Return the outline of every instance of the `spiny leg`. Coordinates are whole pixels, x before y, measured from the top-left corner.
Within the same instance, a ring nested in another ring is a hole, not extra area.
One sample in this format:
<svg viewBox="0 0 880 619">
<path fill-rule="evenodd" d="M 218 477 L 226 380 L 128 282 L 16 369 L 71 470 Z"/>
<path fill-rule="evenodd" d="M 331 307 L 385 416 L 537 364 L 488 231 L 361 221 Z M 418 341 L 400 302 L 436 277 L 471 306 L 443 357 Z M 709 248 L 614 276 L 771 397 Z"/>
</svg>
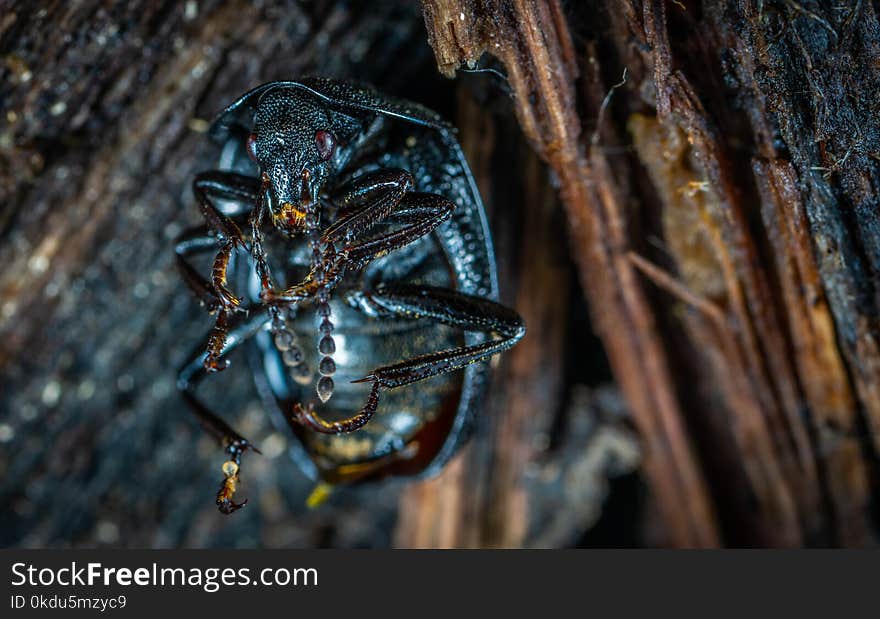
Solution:
<svg viewBox="0 0 880 619">
<path fill-rule="evenodd" d="M 413 188 L 414 180 L 409 172 L 398 169 L 382 169 L 358 177 L 342 186 L 331 196 L 330 201 L 339 208 L 341 217 L 323 232 L 321 240 L 326 243 L 335 243 L 362 234 L 378 223 L 384 220 L 393 212 L 405 195 Z"/>
<path fill-rule="evenodd" d="M 202 305 L 210 312 L 215 311 L 219 305 L 219 301 L 212 284 L 199 274 L 189 261 L 189 257 L 195 254 L 206 253 L 212 250 L 216 250 L 217 244 L 216 238 L 204 225 L 186 231 L 179 236 L 175 244 L 176 266 L 183 280 L 199 300 Z"/>
<path fill-rule="evenodd" d="M 218 295 L 216 286 L 201 276 L 188 260 L 189 256 L 216 248 L 216 238 L 203 226 L 186 232 L 179 237 L 176 247 L 176 265 L 184 281 L 210 313 L 216 313 L 216 321 L 208 339 L 207 350 L 204 360 L 204 366 L 207 371 L 214 372 L 224 370 L 226 365 L 220 362 L 220 351 L 224 348 L 230 313 Z M 217 269 L 217 258 L 215 258 L 214 272 L 213 276 L 216 277 Z"/>
<path fill-rule="evenodd" d="M 526 329 L 521 317 L 513 310 L 495 302 L 449 289 L 437 287 L 401 284 L 380 285 L 375 292 L 357 293 L 353 304 L 361 308 L 373 306 L 375 316 L 384 317 L 426 318 L 467 331 L 495 334 L 499 337 L 482 343 L 423 355 L 392 365 L 379 368 L 366 377 L 355 382 L 372 382 L 372 388 L 366 404 L 359 413 L 341 421 L 328 422 L 316 414 L 311 404 L 305 408 L 296 402 L 291 414 L 296 421 L 318 432 L 336 434 L 354 431 L 366 424 L 376 412 L 380 391 L 398 387 L 444 373 L 464 368 L 470 364 L 482 361 L 511 347 L 523 337 Z"/>
<path fill-rule="evenodd" d="M 217 312 L 217 318 L 209 340 L 204 363 L 205 369 L 212 372 L 224 369 L 226 364 L 220 362 L 220 353 L 225 343 L 227 327 L 231 313 L 240 309 L 241 301 L 226 286 L 228 265 L 235 248 L 244 247 L 244 241 L 239 228 L 235 220 L 254 210 L 254 203 L 260 195 L 261 182 L 255 178 L 228 172 L 210 171 L 199 174 L 193 182 L 193 191 L 209 227 L 203 227 L 188 231 L 181 236 L 176 244 L 177 266 L 184 280 L 210 312 Z M 219 242 L 220 248 L 214 259 L 210 283 L 199 274 L 187 259 L 190 255 L 216 248 Z M 212 197 L 227 198 L 238 208 L 224 213 L 212 202 Z"/>
<path fill-rule="evenodd" d="M 237 503 L 233 499 L 239 479 L 242 455 L 248 448 L 260 453 L 250 442 L 234 430 L 231 426 L 199 400 L 195 393 L 197 386 L 206 375 L 205 362 L 206 353 L 198 352 L 184 364 L 178 375 L 178 388 L 205 429 L 223 444 L 228 457 L 222 466 L 224 479 L 215 499 L 220 511 L 227 514 L 236 511 L 245 505 L 247 500 Z M 231 325 L 227 325 L 228 331 L 221 349 L 218 353 L 218 359 L 226 355 L 259 331 L 269 318 L 265 314 L 259 313 L 239 320 Z"/>
<path fill-rule="evenodd" d="M 261 195 L 261 181 L 256 178 L 229 172 L 217 171 L 208 171 L 197 175 L 193 183 L 193 191 L 203 215 L 209 226 L 218 236 L 220 249 L 215 259 L 212 274 L 212 283 L 220 304 L 221 310 L 234 311 L 239 308 L 241 301 L 226 286 L 228 264 L 235 249 L 245 249 L 245 244 L 243 236 L 238 226 L 232 218 L 224 214 L 214 203 L 212 198 L 224 198 L 239 203 L 249 203 L 252 209 Z"/>
<path fill-rule="evenodd" d="M 265 188 L 260 192 L 260 196 L 248 219 L 248 223 L 251 231 L 251 252 L 255 265 L 256 271 L 261 283 L 261 292 L 269 290 L 273 287 L 271 279 L 271 275 L 263 243 L 263 228 L 268 202 L 265 192 Z"/>
<path fill-rule="evenodd" d="M 364 234 L 375 225 L 389 218 L 404 201 L 407 192 L 413 185 L 412 176 L 406 171 L 395 169 L 383 169 L 357 178 L 344 186 L 330 200 L 340 208 L 343 216 L 321 234 L 311 270 L 304 280 L 282 291 L 264 291 L 262 298 L 266 304 L 283 304 L 300 302 L 314 297 L 321 288 L 333 288 L 341 277 L 348 262 L 347 249 L 351 242 Z M 343 246 L 339 251 L 335 250 L 338 242 Z M 319 222 L 313 222 L 311 226 L 317 226 Z"/>
<path fill-rule="evenodd" d="M 233 220 L 233 216 L 245 214 L 251 211 L 259 196 L 262 184 L 259 178 L 223 171 L 213 170 L 200 173 L 194 179 L 192 188 L 202 214 L 211 229 L 221 236 L 221 241 L 230 240 L 243 248 L 244 242 L 239 227 Z M 222 212 L 213 202 L 214 198 L 226 199 L 244 206 L 240 211 L 229 215 Z"/>
<path fill-rule="evenodd" d="M 220 311 L 228 313 L 241 310 L 241 299 L 229 290 L 227 286 L 227 278 L 229 263 L 236 246 L 234 242 L 228 241 L 221 246 L 217 253 L 213 262 L 211 278 L 212 285 L 220 303 Z"/>
<path fill-rule="evenodd" d="M 175 247 L 176 255 L 176 266 L 184 281 L 208 311 L 217 314 L 216 321 L 208 339 L 207 350 L 203 363 L 206 370 L 210 372 L 220 371 L 226 367 L 219 360 L 220 353 L 225 343 L 229 315 L 219 297 L 215 286 L 199 274 L 187 258 L 194 254 L 206 252 L 216 248 L 216 238 L 204 225 L 183 233 L 178 240 Z"/>
<path fill-rule="evenodd" d="M 333 252 L 331 258 L 323 263 L 324 278 L 316 278 L 314 269 L 303 281 L 283 291 L 264 295 L 264 302 L 271 304 L 276 303 L 300 302 L 314 297 L 320 287 L 338 282 L 345 270 L 361 268 L 371 261 L 409 244 L 428 234 L 450 217 L 455 207 L 453 203 L 439 195 L 413 192 L 405 195 L 397 204 L 396 208 L 387 218 L 387 222 L 409 224 L 401 228 L 372 238 L 360 240 L 353 238 L 340 249 Z"/>
<path fill-rule="evenodd" d="M 391 314 L 412 318 L 426 318 L 471 332 L 497 334 L 498 338 L 482 343 L 424 355 L 396 364 L 378 369 L 359 382 L 373 381 L 379 383 L 383 389 L 391 389 L 447 372 L 461 369 L 472 363 L 479 362 L 508 349 L 514 345 L 525 335 L 526 329 L 524 322 L 516 311 L 501 304 L 484 298 L 441 287 L 405 284 L 385 284 L 378 287 L 375 293 L 361 293 L 374 305 Z"/>
<path fill-rule="evenodd" d="M 408 224 L 403 227 L 375 237 L 350 244 L 342 250 L 347 257 L 347 267 L 353 269 L 361 268 L 373 260 L 412 243 L 431 232 L 451 217 L 455 208 L 455 204 L 443 197 L 436 194 L 412 192 L 404 196 L 388 219 L 389 223 Z"/>
<path fill-rule="evenodd" d="M 330 317 L 329 295 L 346 269 L 359 269 L 371 261 L 392 251 L 405 246 L 428 234 L 451 216 L 455 208 L 453 203 L 439 195 L 422 193 L 409 193 L 396 203 L 393 212 L 384 219 L 389 224 L 406 224 L 400 228 L 371 238 L 361 239 L 349 236 L 349 240 L 338 253 L 327 253 L 333 260 L 322 262 L 296 290 L 295 294 L 299 299 L 316 298 L 317 311 L 321 318 L 319 329 L 321 334 L 318 349 L 322 356 L 318 368 L 321 377 L 316 386 L 317 395 L 322 402 L 326 403 L 332 395 L 335 387 L 332 377 L 336 368 L 333 358 L 335 343 L 332 336 L 333 326 Z M 363 236 L 369 226 L 359 228 L 359 235 Z M 331 243 L 329 252 L 334 251 Z"/>
</svg>

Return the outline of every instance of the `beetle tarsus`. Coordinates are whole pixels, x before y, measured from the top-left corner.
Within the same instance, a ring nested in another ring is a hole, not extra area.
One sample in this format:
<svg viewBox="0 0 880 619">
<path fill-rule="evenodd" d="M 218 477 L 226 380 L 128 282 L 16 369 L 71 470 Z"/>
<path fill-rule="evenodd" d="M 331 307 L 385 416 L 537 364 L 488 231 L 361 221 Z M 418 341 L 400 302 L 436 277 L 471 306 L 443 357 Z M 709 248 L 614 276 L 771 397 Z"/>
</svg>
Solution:
<svg viewBox="0 0 880 619">
<path fill-rule="evenodd" d="M 224 475 L 224 479 L 216 496 L 216 501 L 219 511 L 227 515 L 239 510 L 247 504 L 247 498 L 239 503 L 234 501 L 233 497 L 237 490 L 240 479 L 241 459 L 246 450 L 251 449 L 258 453 L 261 453 L 244 438 L 238 436 L 230 439 L 226 450 L 230 457 L 222 464 L 221 469 Z"/>
<path fill-rule="evenodd" d="M 228 321 L 229 313 L 222 309 L 218 311 L 215 325 L 210 334 L 208 340 L 207 348 L 203 362 L 204 369 L 210 373 L 214 373 L 225 370 L 228 366 L 228 360 L 222 358 L 226 344 L 228 339 L 229 325 Z"/>
<path fill-rule="evenodd" d="M 378 382 L 374 382 L 366 404 L 359 413 L 343 420 L 330 422 L 324 419 L 314 411 L 314 405 L 310 402 L 305 408 L 298 402 L 293 405 L 293 410 L 288 416 L 288 421 L 292 421 L 322 434 L 343 434 L 355 431 L 367 424 L 374 415 L 378 406 L 380 386 Z"/>
<path fill-rule="evenodd" d="M 242 456 L 248 449 L 260 454 L 259 449 L 233 429 L 230 425 L 198 399 L 195 394 L 196 386 L 212 370 L 209 366 L 213 364 L 225 367 L 225 355 L 246 341 L 264 326 L 269 318 L 263 313 L 255 314 L 244 318 L 234 317 L 227 322 L 228 315 L 222 311 L 217 314 L 224 333 L 224 343 L 216 351 L 216 356 L 202 358 L 202 355 L 195 355 L 181 368 L 178 378 L 178 387 L 205 429 L 225 445 L 225 451 L 229 455 L 223 466 L 224 478 L 216 497 L 216 504 L 221 512 L 228 514 L 238 510 L 246 504 L 247 500 L 237 503 L 232 498 L 238 486 Z"/>
</svg>

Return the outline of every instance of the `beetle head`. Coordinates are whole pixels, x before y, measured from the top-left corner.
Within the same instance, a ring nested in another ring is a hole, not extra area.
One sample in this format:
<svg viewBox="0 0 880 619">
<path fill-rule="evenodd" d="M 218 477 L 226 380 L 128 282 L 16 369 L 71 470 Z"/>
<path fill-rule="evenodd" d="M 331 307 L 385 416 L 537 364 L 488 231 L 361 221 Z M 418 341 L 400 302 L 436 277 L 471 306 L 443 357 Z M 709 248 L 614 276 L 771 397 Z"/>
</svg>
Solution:
<svg viewBox="0 0 880 619">
<path fill-rule="evenodd" d="M 264 181 L 269 187 L 271 215 L 275 226 L 290 234 L 304 229 L 309 218 L 319 207 L 318 197 L 323 183 L 329 175 L 335 158 L 337 142 L 330 111 L 311 96 L 296 89 L 279 88 L 270 90 L 261 97 L 255 113 L 254 128 L 247 142 L 248 153 L 260 167 Z"/>
</svg>

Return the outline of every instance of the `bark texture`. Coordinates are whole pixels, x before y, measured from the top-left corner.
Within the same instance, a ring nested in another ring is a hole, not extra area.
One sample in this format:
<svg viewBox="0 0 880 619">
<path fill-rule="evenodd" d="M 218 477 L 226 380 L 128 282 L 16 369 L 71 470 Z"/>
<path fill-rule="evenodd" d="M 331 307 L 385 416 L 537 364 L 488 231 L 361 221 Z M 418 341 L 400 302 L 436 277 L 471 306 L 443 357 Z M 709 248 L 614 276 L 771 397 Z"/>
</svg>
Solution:
<svg viewBox="0 0 880 619">
<path fill-rule="evenodd" d="M 645 445 L 645 470 L 673 545 L 859 545 L 876 543 L 878 360 L 878 71 L 878 23 L 876 2 L 707 0 L 703 2 L 632 1 L 583 3 L 565 16 L 560 2 L 425 0 L 426 23 L 440 70 L 450 76 L 460 64 L 473 65 L 485 51 L 499 59 L 508 73 L 523 131 L 557 175 L 568 218 L 572 249 L 595 323 Z"/>
</svg>

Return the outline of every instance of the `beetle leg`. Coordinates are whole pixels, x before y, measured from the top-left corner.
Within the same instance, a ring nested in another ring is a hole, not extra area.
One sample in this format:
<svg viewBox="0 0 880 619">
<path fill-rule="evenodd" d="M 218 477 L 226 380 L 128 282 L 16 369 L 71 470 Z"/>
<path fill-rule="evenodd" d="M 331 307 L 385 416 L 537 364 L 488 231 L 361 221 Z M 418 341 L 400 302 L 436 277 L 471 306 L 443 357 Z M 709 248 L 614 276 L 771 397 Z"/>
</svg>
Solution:
<svg viewBox="0 0 880 619">
<path fill-rule="evenodd" d="M 375 414 L 379 398 L 379 383 L 374 383 L 365 405 L 359 413 L 341 421 L 328 422 L 316 413 L 311 402 L 304 408 L 299 402 L 294 403 L 292 411 L 286 413 L 289 422 L 295 422 L 321 433 L 330 434 L 340 434 L 354 431 L 366 424 L 369 420 Z"/>
<path fill-rule="evenodd" d="M 211 281 L 223 312 L 237 311 L 241 310 L 241 299 L 229 290 L 227 286 L 227 275 L 229 263 L 236 246 L 234 242 L 229 241 L 224 244 L 217 253 L 213 264 Z"/>
<path fill-rule="evenodd" d="M 396 169 L 383 169 L 357 177 L 339 189 L 330 200 L 340 209 L 342 216 L 322 233 L 320 240 L 323 250 L 317 264 L 304 280 L 282 291 L 264 290 L 261 296 L 266 304 L 297 303 L 313 297 L 322 289 L 332 290 L 343 274 L 348 259 L 344 249 L 338 252 L 333 249 L 336 243 L 346 244 L 356 237 L 362 235 L 375 225 L 385 220 L 398 208 L 407 192 L 413 185 L 413 178 L 407 171 Z"/>
<path fill-rule="evenodd" d="M 175 247 L 176 259 L 176 266 L 184 281 L 210 313 L 217 309 L 219 302 L 215 291 L 210 282 L 200 275 L 187 258 L 193 254 L 202 253 L 215 249 L 217 244 L 216 238 L 210 234 L 204 225 L 185 232 L 178 237 Z"/>
<path fill-rule="evenodd" d="M 272 288 L 271 275 L 263 243 L 263 233 L 262 229 L 267 209 L 267 201 L 262 192 L 260 198 L 249 216 L 248 221 L 251 232 L 251 254 L 255 264 L 255 268 L 261 283 L 261 292 L 266 292 Z"/>
<path fill-rule="evenodd" d="M 186 283 L 210 313 L 217 312 L 217 319 L 208 339 L 207 348 L 203 361 L 204 367 L 209 373 L 225 369 L 225 364 L 220 364 L 219 357 L 225 344 L 227 331 L 228 313 L 224 310 L 215 286 L 200 275 L 187 259 L 190 255 L 203 252 L 216 247 L 216 240 L 213 235 L 209 234 L 205 227 L 200 227 L 184 233 L 179 238 L 175 248 L 177 258 L 176 265 Z"/>
<path fill-rule="evenodd" d="M 412 192 L 407 194 L 399 203 L 389 218 L 392 222 L 409 224 L 404 227 L 379 236 L 346 246 L 341 251 L 347 258 L 347 267 L 355 269 L 362 267 L 369 262 L 407 245 L 428 234 L 441 224 L 450 218 L 455 208 L 454 203 L 441 196 L 434 194 Z"/>
<path fill-rule="evenodd" d="M 316 278 L 314 270 L 302 281 L 283 291 L 276 292 L 272 291 L 263 295 L 264 302 L 268 304 L 298 302 L 313 298 L 321 287 L 333 288 L 347 268 L 356 269 L 390 252 L 405 246 L 428 234 L 452 215 L 455 205 L 447 199 L 435 194 L 413 192 L 407 194 L 399 200 L 391 214 L 385 217 L 389 222 L 409 224 L 401 228 L 370 239 L 355 242 L 354 238 L 337 252 L 328 254 L 321 266 L 324 275 L 323 279 Z"/>
<path fill-rule="evenodd" d="M 376 412 L 380 391 L 395 388 L 444 373 L 464 368 L 470 364 L 482 361 L 511 347 L 523 337 L 526 330 L 523 320 L 514 310 L 489 300 L 440 287 L 401 284 L 379 285 L 375 292 L 358 293 L 361 298 L 356 300 L 355 306 L 374 306 L 378 309 L 377 316 L 399 316 L 413 319 L 426 318 L 471 332 L 482 332 L 497 336 L 483 343 L 422 355 L 396 364 L 378 368 L 364 378 L 353 382 L 372 382 L 372 388 L 365 406 L 358 414 L 340 421 L 329 422 L 319 417 L 310 405 L 307 409 L 296 403 L 291 414 L 300 423 L 318 432 L 336 434 L 354 431 L 366 424 Z"/>
<path fill-rule="evenodd" d="M 225 284 L 225 264 L 217 265 L 219 260 L 228 260 L 229 254 L 219 253 L 215 261 L 212 277 L 214 281 L 210 282 L 201 276 L 188 260 L 189 256 L 216 248 L 216 238 L 203 226 L 184 232 L 178 239 L 175 249 L 177 258 L 176 265 L 184 280 L 210 313 L 217 312 L 217 318 L 208 340 L 207 353 L 204 359 L 205 367 L 208 371 L 220 371 L 226 367 L 218 361 L 225 342 L 227 329 L 229 300 L 224 301 L 218 293 L 218 278 L 220 284 Z M 228 295 L 237 301 L 235 297 L 227 290 Z M 226 290 L 225 286 L 220 286 L 219 290 Z M 233 307 L 239 307 L 237 302 Z"/>
<path fill-rule="evenodd" d="M 216 238 L 207 232 L 207 228 L 201 227 L 185 233 L 179 238 L 175 248 L 177 256 L 176 266 L 185 282 L 198 298 L 203 305 L 211 312 L 221 307 L 228 311 L 238 309 L 242 301 L 226 288 L 228 263 L 236 246 L 231 242 L 225 242 L 217 253 L 214 261 L 210 283 L 201 276 L 187 259 L 190 255 L 207 251 L 216 248 L 217 244 Z"/>
<path fill-rule="evenodd" d="M 223 241 L 232 241 L 237 247 L 244 247 L 243 237 L 239 228 L 230 215 L 224 214 L 214 203 L 212 198 L 224 198 L 239 204 L 247 205 L 237 214 L 243 214 L 250 211 L 260 195 L 261 181 L 257 178 L 229 172 L 219 171 L 208 171 L 198 174 L 193 182 L 192 189 L 204 218 L 210 227 L 220 236 Z"/>
<path fill-rule="evenodd" d="M 338 259 L 331 258 L 321 265 L 324 277 L 317 278 L 314 270 L 302 281 L 282 291 L 276 291 L 272 289 L 266 289 L 262 291 L 261 296 L 263 303 L 270 305 L 275 305 L 301 302 L 314 298 L 321 288 L 326 287 L 330 289 L 334 288 L 343 274 L 344 263 Z"/>
<path fill-rule="evenodd" d="M 218 234 L 221 246 L 215 260 L 212 272 L 212 283 L 221 308 L 226 311 L 234 311 L 240 307 L 241 301 L 226 286 L 227 268 L 233 252 L 236 248 L 245 249 L 244 238 L 238 226 L 233 219 L 222 212 L 214 203 L 212 198 L 225 198 L 235 202 L 253 205 L 257 203 L 261 194 L 261 182 L 256 178 L 229 172 L 209 171 L 198 174 L 193 183 L 193 191 L 202 213 L 210 228 Z"/>
<path fill-rule="evenodd" d="M 424 355 L 396 364 L 380 368 L 358 382 L 374 381 L 384 389 L 391 389 L 440 374 L 464 368 L 470 364 L 482 361 L 513 346 L 525 335 L 526 327 L 521 317 L 512 309 L 493 301 L 446 288 L 422 285 L 398 284 L 383 284 L 374 292 L 363 293 L 367 301 L 390 313 L 407 318 L 426 318 L 470 332 L 481 332 L 496 336 L 482 343 Z"/>
<path fill-rule="evenodd" d="M 235 249 L 244 246 L 244 241 L 236 220 L 251 211 L 250 221 L 254 220 L 254 212 L 262 209 L 261 192 L 261 182 L 255 178 L 228 172 L 210 171 L 199 174 L 193 182 L 193 191 L 208 225 L 185 233 L 179 238 L 176 246 L 177 266 L 184 280 L 211 312 L 217 311 L 217 318 L 209 338 L 206 354 L 203 361 L 205 369 L 210 372 L 219 371 L 227 367 L 220 360 L 221 352 L 225 346 L 230 312 L 241 310 L 241 300 L 227 288 L 227 266 Z M 221 245 L 214 260 L 210 283 L 199 275 L 187 259 L 189 255 L 217 247 L 218 239 Z M 238 206 L 236 210 L 221 211 L 211 199 L 217 197 L 229 200 Z M 259 260 L 255 252 L 258 268 L 265 263 L 265 259 Z"/>
<path fill-rule="evenodd" d="M 331 198 L 331 202 L 340 209 L 341 217 L 325 229 L 320 240 L 325 243 L 338 243 L 362 234 L 378 223 L 384 220 L 393 212 L 405 195 L 414 186 L 414 179 L 410 173 L 399 169 L 382 169 L 356 178 L 343 186 Z"/>
<path fill-rule="evenodd" d="M 209 353 L 199 352 L 186 362 L 179 372 L 177 385 L 183 396 L 206 430 L 221 441 L 228 456 L 222 467 L 224 478 L 217 495 L 216 502 L 220 511 L 229 514 L 243 507 L 247 500 L 237 503 L 232 498 L 238 485 L 242 454 L 249 449 L 259 452 L 250 442 L 235 431 L 231 426 L 199 400 L 195 393 L 198 384 L 206 376 L 205 359 Z M 227 325 L 228 335 L 217 353 L 218 358 L 226 355 L 260 330 L 268 319 L 265 313 L 259 313 L 240 320 L 231 326 Z M 223 311 L 220 315 L 227 316 Z"/>
</svg>

